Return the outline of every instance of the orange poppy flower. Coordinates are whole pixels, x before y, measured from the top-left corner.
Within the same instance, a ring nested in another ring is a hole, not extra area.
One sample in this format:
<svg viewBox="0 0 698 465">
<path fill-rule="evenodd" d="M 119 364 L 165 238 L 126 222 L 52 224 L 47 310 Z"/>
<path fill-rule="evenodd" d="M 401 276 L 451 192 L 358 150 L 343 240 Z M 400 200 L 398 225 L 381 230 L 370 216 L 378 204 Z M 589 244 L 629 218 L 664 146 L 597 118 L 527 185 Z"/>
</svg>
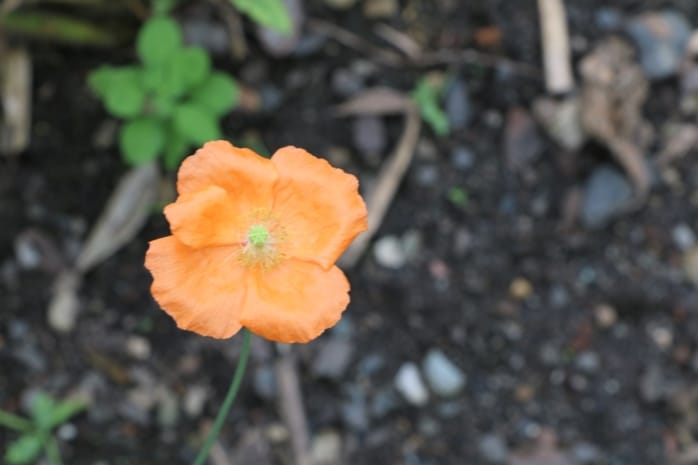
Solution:
<svg viewBox="0 0 698 465">
<path fill-rule="evenodd" d="M 335 262 L 355 237 L 367 228 L 367 214 L 355 177 L 296 147 L 282 147 L 268 160 L 248 149 L 235 147 L 223 140 L 208 143 L 184 161 L 179 171 L 177 186 L 179 196 L 175 202 L 164 208 L 173 235 L 151 241 L 144 263 L 154 277 L 151 291 L 157 302 L 176 322 L 180 328 L 216 338 L 228 338 L 244 327 L 258 335 L 277 342 L 306 342 L 315 338 L 338 321 L 349 302 L 349 283 Z"/>
</svg>

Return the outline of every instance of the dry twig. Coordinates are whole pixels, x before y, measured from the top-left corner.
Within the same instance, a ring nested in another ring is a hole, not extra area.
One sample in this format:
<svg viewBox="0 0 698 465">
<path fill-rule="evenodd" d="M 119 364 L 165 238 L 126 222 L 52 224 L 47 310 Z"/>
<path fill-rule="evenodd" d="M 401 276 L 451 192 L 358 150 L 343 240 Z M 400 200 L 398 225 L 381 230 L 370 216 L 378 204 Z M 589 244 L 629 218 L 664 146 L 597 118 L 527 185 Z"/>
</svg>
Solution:
<svg viewBox="0 0 698 465">
<path fill-rule="evenodd" d="M 538 0 L 539 14 L 541 26 L 541 34 L 546 87 L 549 93 L 557 94 L 569 92 L 575 87 L 571 63 L 569 40 L 564 4 L 562 0 Z"/>
<path fill-rule="evenodd" d="M 382 167 L 378 175 L 374 188 L 367 196 L 368 222 L 368 230 L 359 236 L 341 257 L 338 263 L 345 267 L 353 267 L 361 257 L 368 246 L 371 239 L 380 226 L 384 217 L 411 162 L 421 127 L 421 120 L 417 110 L 408 97 L 388 89 L 378 88 L 369 90 L 336 109 L 339 115 L 344 116 L 355 114 L 383 114 L 400 112 L 405 115 L 405 125 L 399 141 L 394 151 Z"/>
</svg>

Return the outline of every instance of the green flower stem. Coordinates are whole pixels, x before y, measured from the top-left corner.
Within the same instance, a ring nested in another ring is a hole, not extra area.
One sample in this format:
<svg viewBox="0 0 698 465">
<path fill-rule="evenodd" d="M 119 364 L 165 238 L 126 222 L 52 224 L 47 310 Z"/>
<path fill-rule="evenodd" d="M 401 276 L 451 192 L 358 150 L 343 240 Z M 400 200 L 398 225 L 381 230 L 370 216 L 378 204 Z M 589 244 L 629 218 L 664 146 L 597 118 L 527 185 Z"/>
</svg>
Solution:
<svg viewBox="0 0 698 465">
<path fill-rule="evenodd" d="M 14 430 L 24 432 L 30 432 L 33 428 L 33 424 L 29 421 L 21 417 L 12 414 L 3 410 L 0 410 L 0 426 L 2 426 Z"/>
<path fill-rule="evenodd" d="M 210 450 L 216 439 L 229 412 L 241 384 L 249 358 L 251 334 L 247 329 L 243 329 L 243 344 L 239 360 L 229 390 L 216 418 L 214 424 L 209 433 L 203 446 L 199 452 L 194 462 L 194 465 L 203 465 L 207 458 Z"/>
</svg>

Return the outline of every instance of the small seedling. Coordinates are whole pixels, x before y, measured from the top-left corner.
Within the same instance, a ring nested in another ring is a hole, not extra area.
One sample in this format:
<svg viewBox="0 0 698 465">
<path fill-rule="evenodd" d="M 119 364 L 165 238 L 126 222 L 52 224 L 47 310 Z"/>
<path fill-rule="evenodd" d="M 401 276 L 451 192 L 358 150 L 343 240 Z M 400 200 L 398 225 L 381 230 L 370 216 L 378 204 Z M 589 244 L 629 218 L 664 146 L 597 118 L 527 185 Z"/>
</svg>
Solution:
<svg viewBox="0 0 698 465">
<path fill-rule="evenodd" d="M 468 200 L 468 196 L 466 191 L 459 187 L 451 187 L 448 192 L 448 198 L 451 203 L 456 206 L 460 207 L 465 206 Z"/>
<path fill-rule="evenodd" d="M 227 74 L 211 70 L 211 59 L 203 48 L 182 46 L 182 32 L 175 20 L 157 10 L 155 16 L 144 23 L 137 37 L 137 52 L 141 64 L 121 67 L 103 66 L 91 73 L 88 78 L 89 86 L 103 101 L 108 112 L 125 121 L 120 130 L 119 141 L 122 154 L 126 162 L 132 165 L 141 165 L 162 156 L 165 166 L 170 169 L 176 168 L 192 146 L 223 137 L 218 120 L 236 106 L 239 96 L 239 88 L 237 82 Z"/>
<path fill-rule="evenodd" d="M 282 0 L 230 0 L 233 5 L 241 12 L 246 14 L 254 21 L 262 26 L 267 27 L 282 34 L 290 34 L 292 29 L 292 23 L 287 9 Z"/>
<path fill-rule="evenodd" d="M 423 120 L 427 123 L 438 136 L 446 136 L 450 130 L 448 118 L 446 114 L 440 106 L 440 101 L 443 95 L 445 88 L 445 81 L 441 75 L 426 75 L 419 80 L 414 90 L 412 91 L 411 96 L 417 107 Z"/>
<path fill-rule="evenodd" d="M 52 465 L 62 465 L 57 439 L 52 434 L 53 429 L 66 422 L 72 417 L 83 411 L 88 406 L 85 402 L 78 400 L 57 401 L 47 394 L 38 392 L 34 397 L 30 409 L 30 418 L 26 419 L 0 410 L 0 425 L 21 433 L 20 437 L 9 443 L 5 451 L 4 460 L 7 465 L 25 465 L 35 462 L 43 453 Z"/>
</svg>

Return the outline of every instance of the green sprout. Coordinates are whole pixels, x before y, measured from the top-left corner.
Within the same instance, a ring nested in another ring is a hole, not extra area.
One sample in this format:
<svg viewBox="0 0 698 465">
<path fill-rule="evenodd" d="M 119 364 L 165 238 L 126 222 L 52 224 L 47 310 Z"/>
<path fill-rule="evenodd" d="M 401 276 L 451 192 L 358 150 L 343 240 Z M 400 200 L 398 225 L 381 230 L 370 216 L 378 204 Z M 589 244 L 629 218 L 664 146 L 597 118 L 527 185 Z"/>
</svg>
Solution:
<svg viewBox="0 0 698 465">
<path fill-rule="evenodd" d="M 461 207 L 466 205 L 468 200 L 468 196 L 467 192 L 463 189 L 459 187 L 453 187 L 448 190 L 448 199 L 452 204 L 456 206 Z"/>
<path fill-rule="evenodd" d="M 428 75 L 421 78 L 412 92 L 411 96 L 417 107 L 423 120 L 427 123 L 438 136 L 447 136 L 450 130 L 448 118 L 446 114 L 440 106 L 440 102 L 445 90 L 445 81 L 441 76 L 435 75 Z"/>
<path fill-rule="evenodd" d="M 237 82 L 227 74 L 211 70 L 210 56 L 201 47 L 183 47 L 181 30 L 173 19 L 160 13 L 167 8 L 156 9 L 156 15 L 144 23 L 137 37 L 137 52 L 141 64 L 121 67 L 103 66 L 91 72 L 88 78 L 88 83 L 97 96 L 101 98 L 108 112 L 124 121 L 119 134 L 120 149 L 126 162 L 132 165 L 144 164 L 162 156 L 165 166 L 169 169 L 176 168 L 192 146 L 223 137 L 218 120 L 237 105 L 240 91 Z"/>
<path fill-rule="evenodd" d="M 279 33 L 287 35 L 292 32 L 292 22 L 288 11 L 282 0 L 230 0 L 233 5 L 241 12 L 246 14 L 254 21 L 262 26 L 270 28 Z"/>
<path fill-rule="evenodd" d="M 83 411 L 87 407 L 86 403 L 80 400 L 74 400 L 56 401 L 46 393 L 38 393 L 34 396 L 30 409 L 30 418 L 28 419 L 14 415 L 0 409 L 0 426 L 17 431 L 21 434 L 18 438 L 8 444 L 4 454 L 5 464 L 10 465 L 25 465 L 35 462 L 43 453 L 51 465 L 61 465 L 62 461 L 60 455 L 58 443 L 52 432 L 54 428 L 66 422 L 72 417 Z"/>
</svg>

